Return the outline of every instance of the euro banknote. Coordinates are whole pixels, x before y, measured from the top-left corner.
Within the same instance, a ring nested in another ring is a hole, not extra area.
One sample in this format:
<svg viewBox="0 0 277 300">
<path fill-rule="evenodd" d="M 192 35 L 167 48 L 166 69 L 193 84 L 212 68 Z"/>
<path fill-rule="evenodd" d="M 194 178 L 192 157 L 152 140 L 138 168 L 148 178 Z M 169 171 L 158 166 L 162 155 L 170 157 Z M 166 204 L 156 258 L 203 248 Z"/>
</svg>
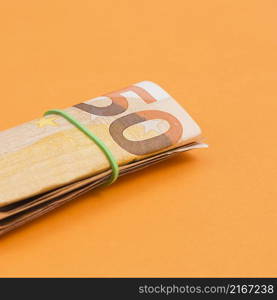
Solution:
<svg viewBox="0 0 277 300">
<path fill-rule="evenodd" d="M 13 128 L 0 132 L 0 234 L 7 232 L 36 218 L 89 191 L 106 183 L 112 175 L 110 164 L 102 150 L 77 128 L 61 116 L 53 114 L 34 120 Z M 123 176 L 164 160 L 175 154 L 193 149 L 207 147 L 202 141 L 201 130 L 197 124 L 185 110 L 163 89 L 155 83 L 148 81 L 143 81 L 122 89 L 83 102 L 63 110 L 72 116 L 102 140 L 112 153 L 119 167 L 119 176 Z"/>
</svg>

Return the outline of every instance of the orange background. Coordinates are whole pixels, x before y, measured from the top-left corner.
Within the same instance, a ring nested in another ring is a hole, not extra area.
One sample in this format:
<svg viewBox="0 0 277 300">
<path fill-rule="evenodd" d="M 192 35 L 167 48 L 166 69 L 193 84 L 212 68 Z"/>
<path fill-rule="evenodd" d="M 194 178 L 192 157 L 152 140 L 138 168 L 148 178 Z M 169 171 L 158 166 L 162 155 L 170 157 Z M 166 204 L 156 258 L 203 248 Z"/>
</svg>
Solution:
<svg viewBox="0 0 277 300">
<path fill-rule="evenodd" d="M 160 84 L 182 104 L 201 126 L 211 148 L 190 152 L 120 180 L 111 187 L 99 189 L 0 239 L 0 276 L 217 276 L 277 276 L 276 242 L 277 208 L 276 160 L 277 156 L 276 130 L 277 88 L 276 83 L 277 69 L 276 0 L 246 1 L 233 0 L 193 1 L 176 0 L 58 1 L 14 1 L 2 1 L 0 8 L 0 24 L 1 32 L 0 65 L 1 92 L 0 129 L 5 129 L 40 116 L 49 108 L 63 108 L 142 80 L 152 80 Z"/>
</svg>

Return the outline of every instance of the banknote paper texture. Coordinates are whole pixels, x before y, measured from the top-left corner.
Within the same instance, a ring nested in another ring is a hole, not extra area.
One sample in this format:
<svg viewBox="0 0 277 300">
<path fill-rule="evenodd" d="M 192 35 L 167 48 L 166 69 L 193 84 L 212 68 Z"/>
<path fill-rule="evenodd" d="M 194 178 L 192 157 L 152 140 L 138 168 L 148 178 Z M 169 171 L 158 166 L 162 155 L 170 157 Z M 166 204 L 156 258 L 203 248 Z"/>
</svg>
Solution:
<svg viewBox="0 0 277 300">
<path fill-rule="evenodd" d="M 109 162 L 103 152 L 85 135 L 62 117 L 54 115 L 49 115 L 32 121 L 0 133 L 0 234 L 19 226 L 106 182 L 111 174 Z M 144 81 L 115 92 L 110 93 L 78 104 L 65 110 L 88 128 L 106 144 L 118 162 L 120 169 L 120 176 L 135 171 L 162 160 L 176 153 L 207 146 L 201 142 L 201 131 L 198 125 L 180 105 L 158 85 L 148 81 Z"/>
</svg>

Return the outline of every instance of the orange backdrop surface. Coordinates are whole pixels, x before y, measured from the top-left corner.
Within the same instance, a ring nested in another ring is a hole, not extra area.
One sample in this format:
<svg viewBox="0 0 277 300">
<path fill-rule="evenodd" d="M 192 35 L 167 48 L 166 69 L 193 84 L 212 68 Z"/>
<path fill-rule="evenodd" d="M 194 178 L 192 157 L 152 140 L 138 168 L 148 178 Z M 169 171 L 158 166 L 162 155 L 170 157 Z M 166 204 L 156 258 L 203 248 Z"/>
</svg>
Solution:
<svg viewBox="0 0 277 300">
<path fill-rule="evenodd" d="M 13 0 L 0 3 L 1 46 L 0 51 L 0 76 L 1 82 L 0 131 L 40 116 L 49 108 L 63 108 L 142 80 L 152 80 L 158 83 L 176 98 L 200 124 L 210 148 L 190 152 L 120 180 L 111 187 L 99 189 L 0 239 L 0 276 L 180 276 L 277 276 L 277 186 L 276 182 L 277 170 L 276 116 L 277 104 L 277 51 L 276 18 L 277 4 L 275 0 L 245 1 L 233 0 L 191 1 L 177 0 L 57 1 Z"/>
</svg>

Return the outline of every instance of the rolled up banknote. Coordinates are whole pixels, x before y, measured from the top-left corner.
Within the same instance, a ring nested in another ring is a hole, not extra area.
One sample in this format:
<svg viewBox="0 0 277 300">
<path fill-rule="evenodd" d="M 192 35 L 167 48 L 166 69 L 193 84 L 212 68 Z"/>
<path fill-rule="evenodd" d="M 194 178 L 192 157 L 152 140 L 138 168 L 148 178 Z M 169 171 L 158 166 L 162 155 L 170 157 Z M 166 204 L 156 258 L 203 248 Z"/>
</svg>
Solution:
<svg viewBox="0 0 277 300">
<path fill-rule="evenodd" d="M 35 120 L 5 131 L 0 132 L 0 235 L 25 223 L 107 182 L 112 174 L 110 164 L 104 152 L 82 132 L 63 117 L 53 114 Z M 201 140 L 201 130 L 194 120 L 188 114 L 172 97 L 156 84 L 148 81 L 144 81 L 112 93 L 107 94 L 76 105 L 64 110 L 82 124 L 101 140 L 108 148 L 117 162 L 120 176 L 136 171 L 163 160 L 177 153 L 196 148 L 207 147 Z"/>
</svg>

